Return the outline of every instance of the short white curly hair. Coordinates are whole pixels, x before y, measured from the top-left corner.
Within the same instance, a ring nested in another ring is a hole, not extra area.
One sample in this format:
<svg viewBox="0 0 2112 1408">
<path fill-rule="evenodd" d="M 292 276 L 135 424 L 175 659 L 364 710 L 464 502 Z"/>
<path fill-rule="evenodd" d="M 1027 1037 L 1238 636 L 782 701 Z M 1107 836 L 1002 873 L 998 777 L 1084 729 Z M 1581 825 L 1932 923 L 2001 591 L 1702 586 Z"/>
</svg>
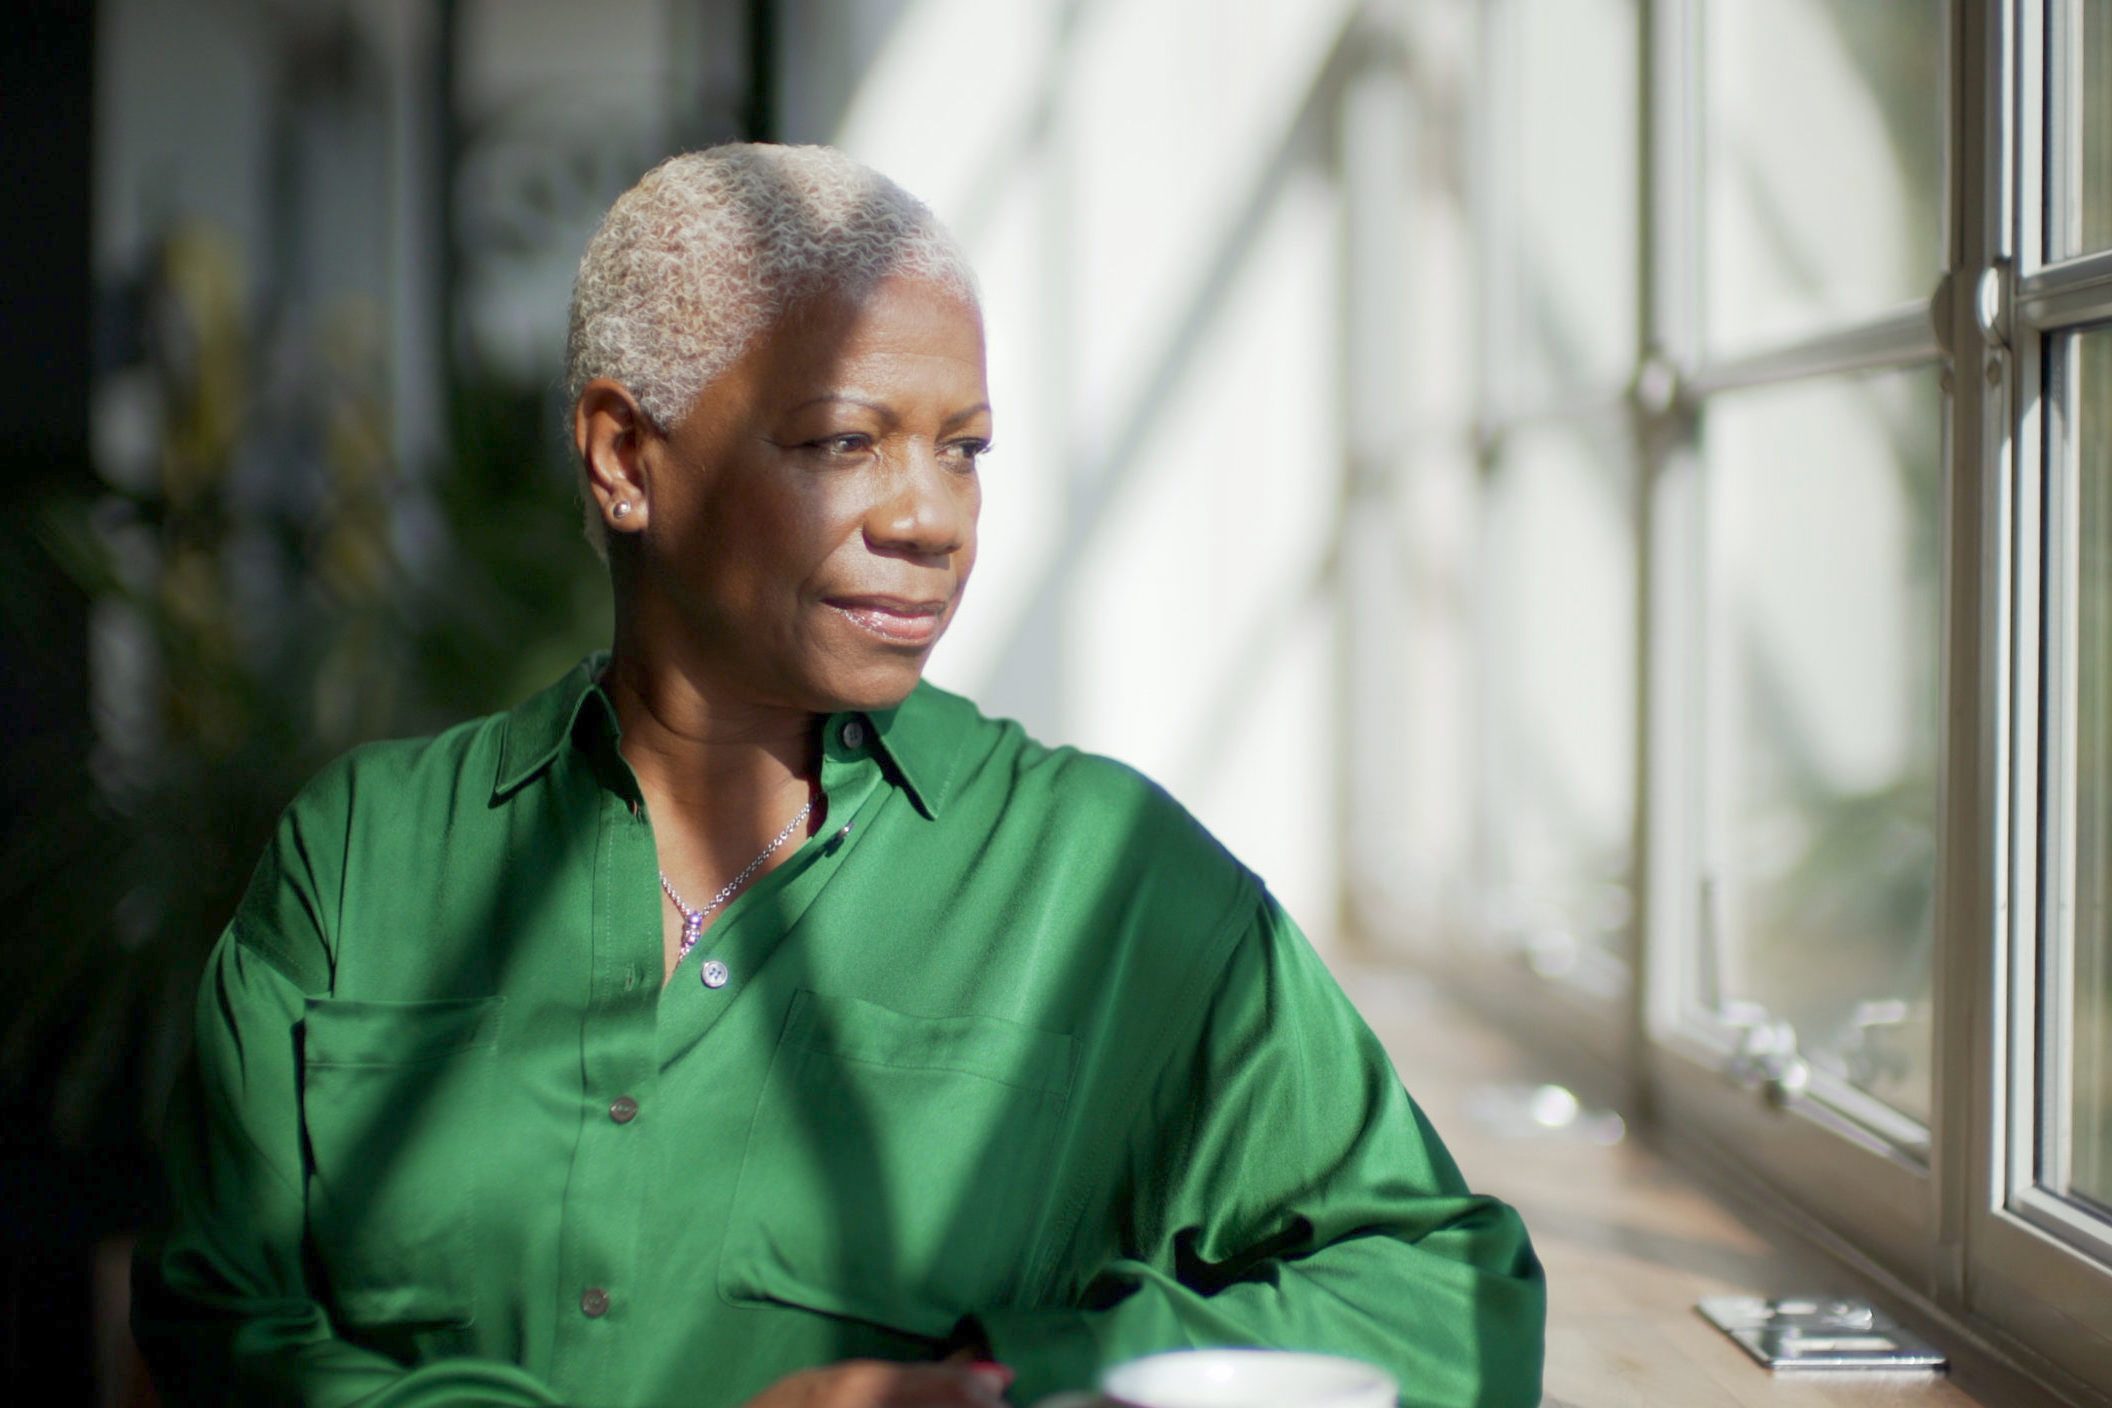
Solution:
<svg viewBox="0 0 2112 1408">
<path fill-rule="evenodd" d="M 586 248 L 572 290 L 566 357 L 567 405 L 575 405 L 588 381 L 605 376 L 627 387 L 657 428 L 666 432 L 685 416 L 706 386 L 798 301 L 820 292 L 857 296 L 888 276 L 926 279 L 980 306 L 973 274 L 959 245 L 925 205 L 894 182 L 832 147 L 733 143 L 667 158 L 613 203 Z M 598 549 L 605 549 L 605 530 L 581 465 L 587 534 Z"/>
</svg>

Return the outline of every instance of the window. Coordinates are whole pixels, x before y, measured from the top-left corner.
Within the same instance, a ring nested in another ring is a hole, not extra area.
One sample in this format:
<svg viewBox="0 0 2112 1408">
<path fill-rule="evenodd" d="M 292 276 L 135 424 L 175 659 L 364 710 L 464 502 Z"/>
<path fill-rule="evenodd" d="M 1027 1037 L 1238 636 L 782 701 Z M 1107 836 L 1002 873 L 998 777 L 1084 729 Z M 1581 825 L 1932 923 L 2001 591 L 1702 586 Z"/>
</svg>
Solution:
<svg viewBox="0 0 2112 1408">
<path fill-rule="evenodd" d="M 1487 751 L 1479 842 L 1484 931 L 1505 949 L 1522 953 L 1536 970 L 1610 997 L 1625 987 L 1630 923 L 1631 830 L 1634 812 L 1634 470 L 1623 427 L 1561 421 L 1510 431 L 1485 474 L 1479 593 L 1485 644 L 1482 660 Z"/>
<path fill-rule="evenodd" d="M 1593 391 L 1617 396 L 1633 361 L 1637 323 L 1635 260 L 1637 0 L 1501 0 L 1486 10 L 1490 102 L 1483 116 L 1489 156 L 1484 222 L 1491 227 L 1497 258 L 1490 269 L 1488 316 L 1497 335 L 1488 339 L 1483 401 L 1505 420 Z"/>
<path fill-rule="evenodd" d="M 2055 1049 L 2066 1053 L 2053 1069 L 2066 1072 L 2065 1089 L 2053 1113 L 2069 1122 L 2069 1130 L 2052 1141 L 2039 1175 L 2056 1193 L 2099 1214 L 2112 1214 L 2112 708 L 2112 502 L 2112 425 L 2112 331 L 2099 328 L 2079 336 L 2073 345 L 2076 462 L 2074 554 L 2069 564 L 2075 654 L 2074 689 L 2066 745 L 2072 760 L 2058 824 L 2069 835 L 2061 923 L 2065 943 L 2053 988 L 2063 995 L 2058 1021 L 2066 1026 Z"/>
<path fill-rule="evenodd" d="M 1690 959 L 1696 1020 L 1739 1028 L 1739 1041 L 1792 1043 L 1808 1086 L 1918 1158 L 1925 1158 L 1932 1097 L 1932 966 L 1939 696 L 1941 400 L 1934 370 L 1923 368 L 1817 377 L 1725 394 L 1708 402 L 1703 428 L 1703 648 L 1689 666 L 1700 671 L 1703 869 L 1697 879 L 1703 908 Z"/>
<path fill-rule="evenodd" d="M 1474 116 L 1478 143 L 1476 213 L 1483 354 L 1469 439 L 1475 446 L 1474 635 L 1476 800 L 1472 813 L 1474 891 L 1463 922 L 1487 980 L 1501 987 L 1518 961 L 1549 981 L 1583 1040 L 1599 1042 L 1632 986 L 1637 756 L 1638 473 L 1626 404 L 1642 308 L 1637 287 L 1639 5 L 1633 0 L 1503 0 L 1479 9 L 1485 99 Z"/>
<path fill-rule="evenodd" d="M 1471 443 L 1475 571 L 1453 620 L 1476 664 L 1473 704 L 1454 711 L 1458 752 L 1472 759 L 1473 881 L 1444 953 L 1469 985 L 1495 979 L 1513 1023 L 1581 1051 L 1650 1099 L 1663 1127 L 1908 1294 L 1960 1354 L 1991 1353 L 2065 1397 L 2098 1402 L 2112 1368 L 2112 0 L 2020 0 L 2001 6 L 1872 0 L 1501 0 L 1473 8 L 1477 52 L 1459 66 L 1473 144 L 1453 134 L 1442 84 L 1425 83 L 1416 133 L 1455 144 L 1476 186 L 1466 253 L 1477 269 L 1479 353 L 1473 423 L 1428 425 L 1407 454 L 1410 494 Z M 1424 163 L 1416 199 L 1439 208 L 1454 196 Z M 1410 55 L 1441 71 L 1442 45 Z"/>
<path fill-rule="evenodd" d="M 1698 70 L 1701 233 L 1706 345 L 1712 356 L 1780 344 L 1925 303 L 1945 265 L 1943 160 L 1946 110 L 1944 6 L 1940 3 L 1873 4 L 1868 0 L 1793 0 L 1756 7 L 1745 0 L 1708 0 L 1689 9 L 1693 29 L 1685 62 Z"/>
</svg>

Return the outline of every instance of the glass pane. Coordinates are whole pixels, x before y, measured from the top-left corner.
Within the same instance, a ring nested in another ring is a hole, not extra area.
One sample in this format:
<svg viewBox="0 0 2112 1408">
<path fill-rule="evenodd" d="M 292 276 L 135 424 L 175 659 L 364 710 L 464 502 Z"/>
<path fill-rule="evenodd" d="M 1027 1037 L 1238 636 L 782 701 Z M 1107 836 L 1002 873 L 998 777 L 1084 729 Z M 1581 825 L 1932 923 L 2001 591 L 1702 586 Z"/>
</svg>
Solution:
<svg viewBox="0 0 2112 1408">
<path fill-rule="evenodd" d="M 2076 414 L 2081 460 L 2079 516 L 2079 566 L 2073 639 L 2081 645 L 2076 683 L 2075 812 L 2072 824 L 2074 895 L 2072 942 L 2074 989 L 2070 996 L 2073 1067 L 2070 1077 L 2070 1190 L 2112 1207 L 2112 419 L 2103 414 L 2112 399 L 2112 332 L 2099 330 L 2076 339 Z"/>
<path fill-rule="evenodd" d="M 1727 396 L 1710 405 L 1706 427 L 1706 697 L 1707 907 L 1699 1000 L 1723 1012 L 1789 1022 L 1806 1060 L 1925 1123 L 1930 1101 L 1930 992 L 1939 672 L 1941 399 L 1933 369 L 1800 383 Z"/>
<path fill-rule="evenodd" d="M 1492 390 L 1529 403 L 1575 387 L 1619 387 L 1628 377 L 1636 349 L 1638 26 L 1635 0 L 1512 0 L 1502 54 L 1509 67 L 1502 91 L 1511 95 L 1504 118 L 1510 152 L 1496 167 L 1506 173 L 1512 240 L 1498 271 L 1501 322 L 1513 335 L 1492 340 Z"/>
<path fill-rule="evenodd" d="M 1946 84 L 1944 68 L 1945 5 L 1882 0 L 1707 0 L 1704 7 L 1704 246 L 1708 345 L 1716 353 L 1789 340 L 1929 297 L 1944 265 L 1942 206 Z"/>
<path fill-rule="evenodd" d="M 2075 22 L 2081 34 L 2068 73 L 2079 86 L 2078 100 L 2067 109 L 2080 129 L 2055 136 L 2048 149 L 2076 151 L 2079 168 L 2074 174 L 2069 203 L 2069 222 L 2064 230 L 2057 226 L 2052 254 L 2058 257 L 2112 246 L 2112 0 L 2083 0 Z M 2059 62 L 2058 46 L 2048 59 Z"/>
<path fill-rule="evenodd" d="M 1636 542 L 1632 507 L 1633 475 L 1621 439 L 1554 429 L 1515 433 L 1487 486 L 1484 552 L 1485 733 L 1482 852 L 1486 866 L 1485 927 L 1498 941 L 1524 946 L 1537 968 L 1595 985 L 1625 964 L 1633 807 Z"/>
</svg>

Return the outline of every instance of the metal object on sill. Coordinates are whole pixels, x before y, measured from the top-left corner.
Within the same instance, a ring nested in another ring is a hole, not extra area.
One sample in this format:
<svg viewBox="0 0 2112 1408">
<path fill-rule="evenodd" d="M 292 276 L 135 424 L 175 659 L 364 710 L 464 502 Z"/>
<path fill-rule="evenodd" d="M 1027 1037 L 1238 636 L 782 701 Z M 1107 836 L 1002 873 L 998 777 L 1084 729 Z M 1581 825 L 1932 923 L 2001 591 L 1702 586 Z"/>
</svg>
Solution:
<svg viewBox="0 0 2112 1408">
<path fill-rule="evenodd" d="M 1486 1132 L 1506 1139 L 1567 1139 L 1603 1147 L 1618 1145 L 1625 1136 L 1625 1122 L 1617 1112 L 1585 1106 L 1568 1088 L 1558 1085 L 1491 1084 L 1476 1088 L 1464 1098 L 1464 1115 Z"/>
<path fill-rule="evenodd" d="M 1946 1356 L 1865 1302 L 1821 1297 L 1800 1298 L 1717 1297 L 1700 1300 L 1697 1310 L 1769 1370 L 1941 1370 L 1947 1366 Z"/>
<path fill-rule="evenodd" d="M 1799 1052 L 1797 1035 L 1791 1023 L 1776 1018 L 1754 1003 L 1729 1003 L 1723 1010 L 1723 1019 L 1739 1033 L 1736 1047 L 1724 1066 L 1726 1074 L 1740 1086 L 1758 1091 L 1767 1102 L 1778 1107 L 1790 1106 L 1805 1096 L 1812 1071 Z"/>
</svg>

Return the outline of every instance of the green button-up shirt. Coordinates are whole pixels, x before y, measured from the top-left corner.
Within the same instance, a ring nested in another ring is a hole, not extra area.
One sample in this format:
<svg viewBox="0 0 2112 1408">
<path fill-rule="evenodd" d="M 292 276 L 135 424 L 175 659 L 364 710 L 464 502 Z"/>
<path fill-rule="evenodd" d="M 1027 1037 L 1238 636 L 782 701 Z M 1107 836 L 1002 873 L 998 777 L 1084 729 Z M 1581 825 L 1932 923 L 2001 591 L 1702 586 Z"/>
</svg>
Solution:
<svg viewBox="0 0 2112 1408">
<path fill-rule="evenodd" d="M 860 1355 L 923 1360 L 977 1331 L 1019 1375 L 1015 1401 L 1089 1383 L 1104 1364 L 1172 1346 L 1247 1343 L 1339 1351 L 1390 1367 L 1410 1404 L 1537 1404 L 1544 1300 L 1540 1272 L 1514 1212 L 1469 1190 L 1367 1029 L 1270 894 L 1180 807 L 1134 771 L 1074 750 L 1047 748 L 930 685 L 893 710 L 824 721 L 825 828 L 728 906 L 664 987 L 654 836 L 592 660 L 517 709 L 424 740 L 363 747 L 326 770 L 290 807 L 203 979 L 195 1064 L 170 1119 L 173 1226 L 141 1255 L 136 1325 L 165 1396 L 176 1403 L 733 1405 L 795 1369 Z"/>
</svg>

